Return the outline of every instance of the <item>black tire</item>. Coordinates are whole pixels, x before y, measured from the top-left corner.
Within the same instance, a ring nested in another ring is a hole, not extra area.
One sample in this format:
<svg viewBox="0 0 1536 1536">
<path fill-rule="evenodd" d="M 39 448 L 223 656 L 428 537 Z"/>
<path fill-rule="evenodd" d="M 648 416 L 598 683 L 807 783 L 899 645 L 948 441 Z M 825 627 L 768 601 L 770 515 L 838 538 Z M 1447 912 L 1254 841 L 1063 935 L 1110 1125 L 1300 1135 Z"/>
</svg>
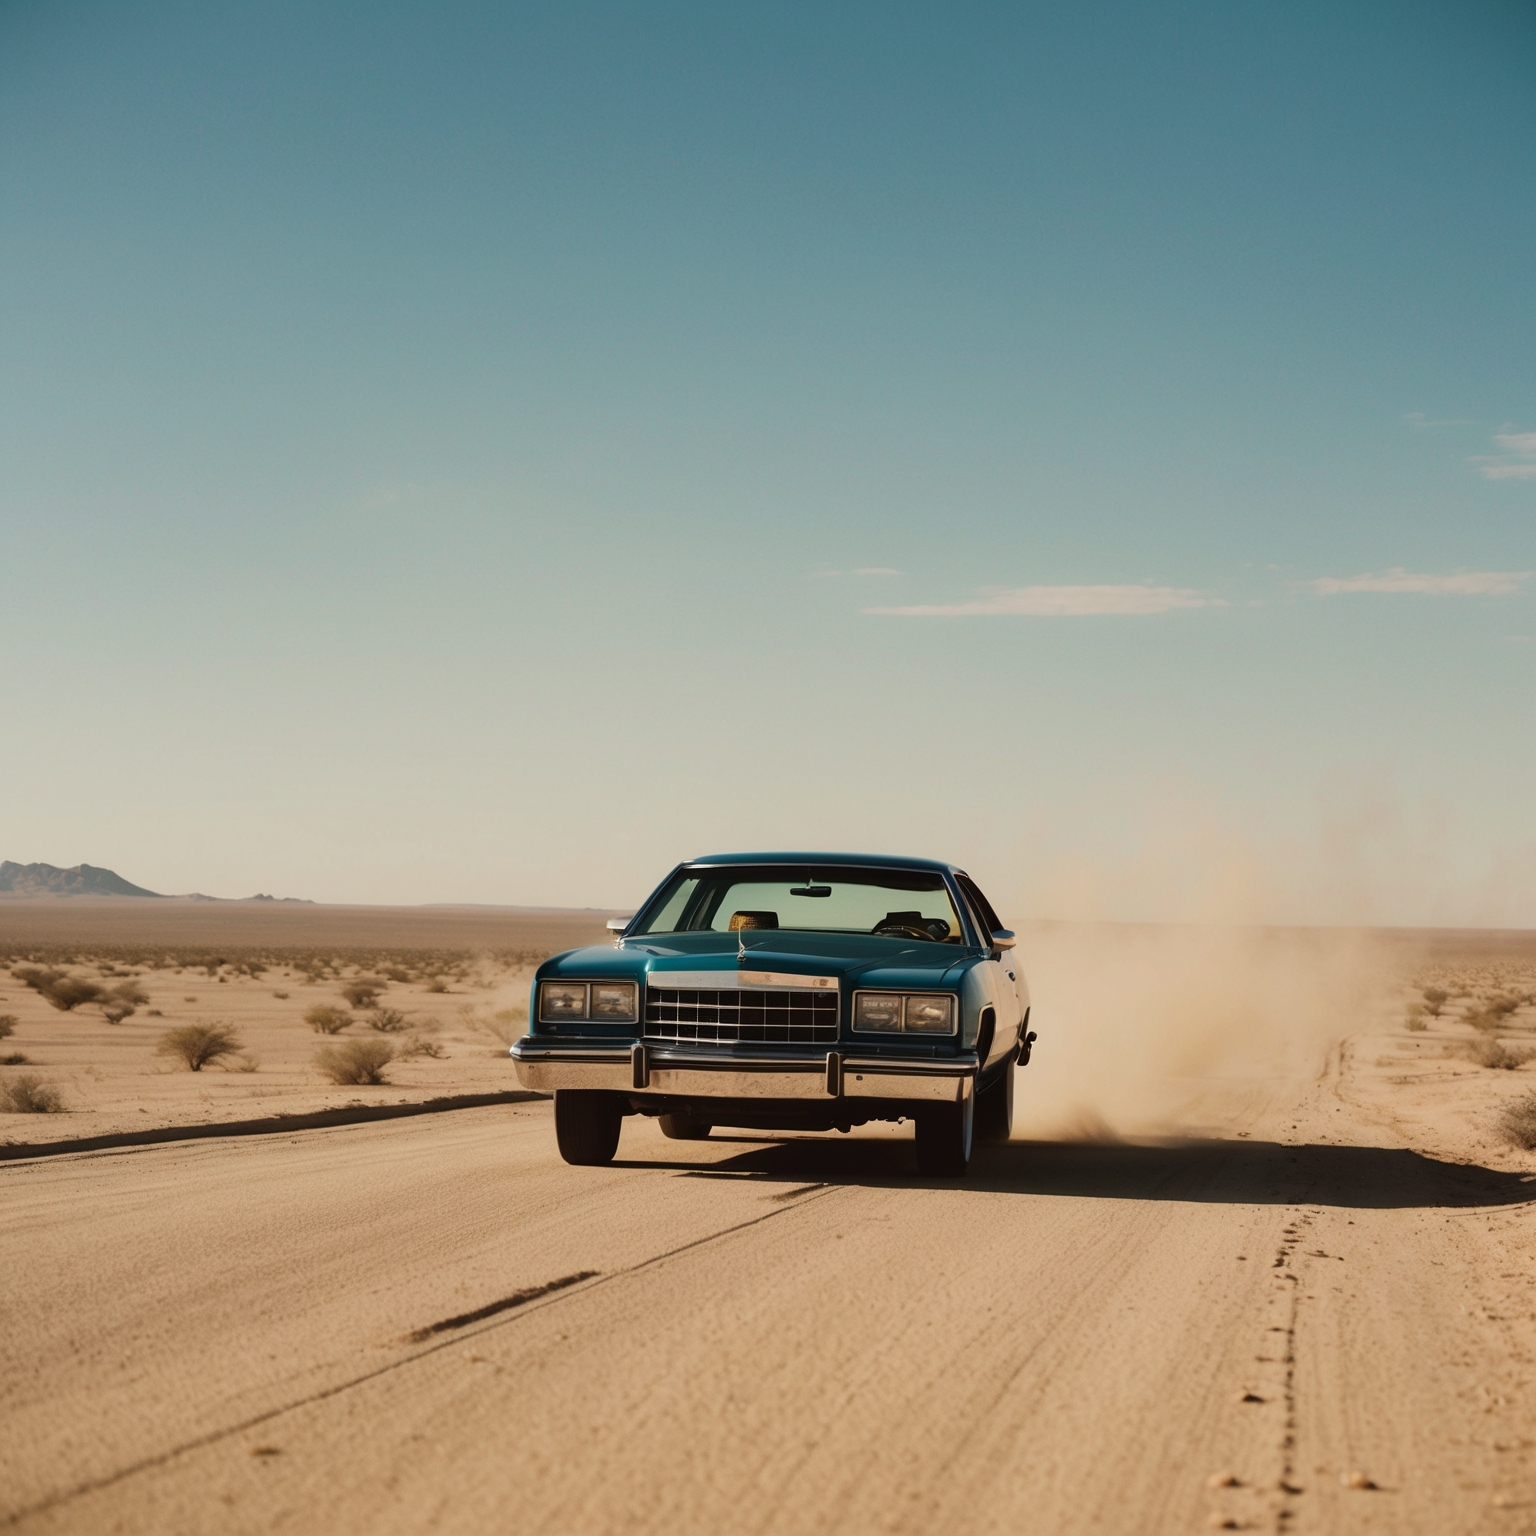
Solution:
<svg viewBox="0 0 1536 1536">
<path fill-rule="evenodd" d="M 557 1143 L 562 1158 L 569 1164 L 585 1166 L 605 1165 L 612 1161 L 618 1146 L 622 1120 L 622 1109 L 619 1100 L 604 1092 L 575 1090 L 556 1090 L 554 1108 Z"/>
<path fill-rule="evenodd" d="M 919 1111 L 916 1122 L 916 1153 L 919 1172 L 925 1175 L 941 1177 L 961 1177 L 965 1174 L 971 1155 L 974 1125 L 975 1096 L 971 1095 L 960 1105 L 933 1106 Z"/>
<path fill-rule="evenodd" d="M 658 1124 L 664 1136 L 670 1139 L 689 1141 L 707 1140 L 713 1127 L 709 1123 L 697 1120 L 686 1114 L 662 1114 L 658 1119 Z"/>
<path fill-rule="evenodd" d="M 1010 1139 L 1014 1109 L 1014 1062 L 1010 1059 L 996 1081 L 978 1094 L 975 1113 L 975 1139 L 981 1143 L 1002 1143 Z"/>
</svg>

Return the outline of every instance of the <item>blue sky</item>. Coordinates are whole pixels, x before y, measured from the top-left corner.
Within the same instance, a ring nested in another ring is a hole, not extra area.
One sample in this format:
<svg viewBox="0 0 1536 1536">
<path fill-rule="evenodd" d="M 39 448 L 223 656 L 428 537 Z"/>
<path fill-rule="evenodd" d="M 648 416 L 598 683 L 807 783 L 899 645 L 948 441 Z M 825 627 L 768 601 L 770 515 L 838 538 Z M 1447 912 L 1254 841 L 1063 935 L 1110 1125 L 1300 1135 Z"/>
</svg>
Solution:
<svg viewBox="0 0 1536 1536">
<path fill-rule="evenodd" d="M 1529 4 L 934 6 L 115 5 L 54 3 L 0 9 L 0 620 L 10 727 L 0 759 L 0 857 L 108 864 L 155 889 L 293 893 L 329 900 L 630 904 L 680 856 L 719 849 L 810 846 L 918 852 L 962 861 L 1016 914 L 1536 924 L 1536 199 L 1536 13 Z"/>
</svg>

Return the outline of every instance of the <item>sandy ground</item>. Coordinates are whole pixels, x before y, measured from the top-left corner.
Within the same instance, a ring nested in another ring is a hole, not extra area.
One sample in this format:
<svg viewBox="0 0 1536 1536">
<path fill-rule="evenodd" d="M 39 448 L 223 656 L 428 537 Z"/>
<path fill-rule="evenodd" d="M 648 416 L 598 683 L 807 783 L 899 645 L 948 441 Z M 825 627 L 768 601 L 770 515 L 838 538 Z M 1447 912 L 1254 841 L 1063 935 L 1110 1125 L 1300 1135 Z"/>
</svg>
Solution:
<svg viewBox="0 0 1536 1536">
<path fill-rule="evenodd" d="M 1214 1038 L 1198 1018 L 1154 1084 L 1144 1062 L 1095 1102 L 1066 1045 L 1020 1075 L 1021 1128 L 1013 1143 L 981 1152 L 961 1185 L 919 1180 L 901 1130 L 668 1143 L 651 1123 L 628 1121 L 614 1167 L 572 1170 L 558 1161 L 545 1101 L 319 1130 L 0 1163 L 0 1523 L 33 1532 L 454 1531 L 1274 1531 L 1495 1532 L 1536 1530 L 1536 1157 L 1497 1136 L 1498 1107 L 1536 1086 L 1536 1067 L 1493 1072 L 1466 1058 L 1477 997 L 1521 982 L 1529 956 L 1415 958 L 1417 969 L 1467 984 L 1438 1019 L 1410 1018 L 1407 973 L 1375 960 L 1309 995 L 1347 1002 L 1344 1029 L 1318 1018 L 1314 1054 L 1274 1051 L 1254 1012 L 1235 1052 L 1195 1049 Z M 1117 935 L 1073 992 L 1074 943 L 1036 941 L 1042 1015 L 1099 1035 L 1100 1075 L 1113 1080 L 1100 1002 L 1132 937 Z M 1224 1011 L 1277 957 L 1235 962 L 1206 1002 Z M 1161 1016 L 1163 984 L 1138 960 L 1146 1005 L 1132 1022 Z M 1517 1043 L 1533 1024 L 1529 1005 L 1511 1013 L 1504 1035 Z M 1280 1015 L 1296 1020 L 1297 1000 L 1274 982 Z"/>
</svg>

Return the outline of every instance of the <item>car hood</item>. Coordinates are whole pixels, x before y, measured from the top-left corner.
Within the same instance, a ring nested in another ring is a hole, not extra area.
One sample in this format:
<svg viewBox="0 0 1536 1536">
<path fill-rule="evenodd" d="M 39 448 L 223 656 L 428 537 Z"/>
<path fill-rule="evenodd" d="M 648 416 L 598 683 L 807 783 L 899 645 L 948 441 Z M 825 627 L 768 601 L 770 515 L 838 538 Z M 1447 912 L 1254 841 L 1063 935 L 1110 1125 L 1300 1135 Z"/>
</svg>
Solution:
<svg viewBox="0 0 1536 1536">
<path fill-rule="evenodd" d="M 862 934 L 826 934 L 771 930 L 752 930 L 739 950 L 737 934 L 689 933 L 636 937 L 616 946 L 592 946 L 560 954 L 540 967 L 539 977 L 625 978 L 648 981 L 653 986 L 666 986 L 668 973 L 718 973 L 720 987 L 734 986 L 732 978 L 742 971 L 811 976 L 835 976 L 854 985 L 888 987 L 938 987 L 954 983 L 961 970 L 980 959 L 978 952 L 949 945 Z"/>
</svg>

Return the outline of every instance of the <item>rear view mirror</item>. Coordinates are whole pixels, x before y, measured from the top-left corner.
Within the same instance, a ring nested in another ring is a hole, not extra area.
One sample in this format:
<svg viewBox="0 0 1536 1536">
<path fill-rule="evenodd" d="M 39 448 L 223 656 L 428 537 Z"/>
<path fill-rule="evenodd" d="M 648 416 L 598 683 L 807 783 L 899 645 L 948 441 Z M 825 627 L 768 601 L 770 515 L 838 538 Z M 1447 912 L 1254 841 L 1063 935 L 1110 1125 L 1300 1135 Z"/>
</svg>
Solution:
<svg viewBox="0 0 1536 1536">
<path fill-rule="evenodd" d="M 609 918 L 605 924 L 608 931 L 616 933 L 623 933 L 632 921 L 632 917 Z"/>
<path fill-rule="evenodd" d="M 1002 951 L 1016 947 L 1016 936 L 1013 931 L 1004 929 L 993 930 L 992 937 L 992 946 Z"/>
</svg>

